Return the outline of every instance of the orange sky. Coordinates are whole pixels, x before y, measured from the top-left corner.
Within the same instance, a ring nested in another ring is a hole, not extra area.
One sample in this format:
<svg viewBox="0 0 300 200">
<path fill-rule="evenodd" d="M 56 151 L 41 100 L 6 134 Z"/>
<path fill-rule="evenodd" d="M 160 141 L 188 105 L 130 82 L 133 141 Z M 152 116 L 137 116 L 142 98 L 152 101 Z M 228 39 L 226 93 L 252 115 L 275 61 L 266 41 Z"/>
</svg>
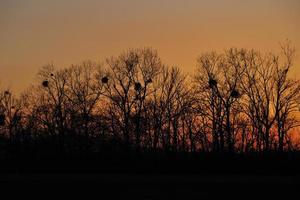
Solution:
<svg viewBox="0 0 300 200">
<path fill-rule="evenodd" d="M 89 59 L 100 61 L 109 56 L 116 55 L 125 49 L 150 46 L 158 50 L 165 63 L 178 66 L 187 72 L 191 72 L 195 69 L 197 55 L 203 52 L 213 50 L 221 50 L 232 47 L 238 47 L 255 48 L 270 51 L 278 48 L 278 42 L 290 39 L 298 50 L 295 71 L 295 75 L 300 74 L 300 0 L 294 0 L 147 0 L 0 0 L 0 81 L 2 86 L 8 86 L 18 92 L 28 87 L 30 83 L 34 82 L 34 77 L 39 67 L 51 62 L 60 67 L 68 66 Z"/>
</svg>

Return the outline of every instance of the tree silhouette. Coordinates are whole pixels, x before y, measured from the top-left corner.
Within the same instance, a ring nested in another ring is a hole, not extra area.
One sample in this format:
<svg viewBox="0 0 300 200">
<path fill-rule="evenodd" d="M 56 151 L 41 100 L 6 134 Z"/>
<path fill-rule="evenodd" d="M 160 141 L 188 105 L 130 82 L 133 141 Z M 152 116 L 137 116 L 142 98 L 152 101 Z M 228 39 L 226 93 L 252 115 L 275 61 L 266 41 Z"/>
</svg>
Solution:
<svg viewBox="0 0 300 200">
<path fill-rule="evenodd" d="M 162 151 L 167 152 L 239 152 L 288 151 L 295 150 L 296 146 L 292 138 L 291 132 L 298 126 L 300 84 L 298 79 L 292 79 L 289 75 L 293 65 L 294 49 L 289 43 L 282 46 L 282 55 L 277 55 L 272 53 L 264 54 L 258 51 L 232 48 L 222 53 L 212 52 L 199 55 L 197 70 L 193 76 L 186 75 L 176 67 L 169 67 L 163 64 L 156 51 L 150 48 L 132 49 L 124 52 L 118 56 L 109 58 L 102 65 L 89 61 L 66 68 L 55 68 L 52 64 L 42 67 L 38 74 L 38 83 L 23 92 L 20 98 L 15 98 L 11 90 L 2 90 L 0 96 L 0 132 L 3 138 L 8 138 L 9 144 L 18 146 L 20 150 L 24 152 L 25 147 L 30 150 L 32 154 L 52 154 L 57 153 L 61 155 L 78 154 L 88 154 L 92 152 L 103 153 L 107 151 L 130 152 Z"/>
</svg>

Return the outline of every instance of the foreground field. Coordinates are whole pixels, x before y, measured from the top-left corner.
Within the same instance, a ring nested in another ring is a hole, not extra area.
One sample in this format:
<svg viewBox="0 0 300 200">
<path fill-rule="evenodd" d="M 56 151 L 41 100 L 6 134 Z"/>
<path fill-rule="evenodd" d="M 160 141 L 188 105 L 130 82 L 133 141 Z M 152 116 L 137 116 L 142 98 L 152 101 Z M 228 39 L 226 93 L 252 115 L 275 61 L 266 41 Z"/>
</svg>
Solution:
<svg viewBox="0 0 300 200">
<path fill-rule="evenodd" d="M 239 199 L 264 197 L 268 199 L 272 197 L 284 199 L 298 195 L 300 179 L 299 154 L 279 154 L 258 155 L 216 155 L 209 154 L 189 155 L 170 155 L 158 157 L 154 155 L 126 156 L 122 157 L 112 156 L 96 157 L 90 156 L 83 158 L 76 157 L 70 158 L 43 158 L 33 159 L 19 158 L 2 160 L 0 167 L 0 176 L 1 192 L 14 190 L 8 194 L 29 195 L 41 193 L 38 197 L 51 196 L 55 198 L 63 194 L 67 197 L 76 196 L 85 199 L 94 196 L 105 199 L 181 199 L 222 198 L 226 197 Z M 24 191 L 19 193 L 13 191 Z"/>
<path fill-rule="evenodd" d="M 93 195 L 98 195 L 98 197 L 107 197 L 104 199 L 122 199 L 126 198 L 135 199 L 184 199 L 216 197 L 246 198 L 247 197 L 279 197 L 284 199 L 292 196 L 297 193 L 297 184 L 299 184 L 299 176 L 262 175 L 238 174 L 166 174 L 151 174 L 105 173 L 37 173 L 18 174 L 18 173 L 0 174 L 1 188 L 21 188 L 27 192 L 23 194 L 35 194 L 38 192 L 45 196 L 59 195 L 91 197 Z"/>
</svg>

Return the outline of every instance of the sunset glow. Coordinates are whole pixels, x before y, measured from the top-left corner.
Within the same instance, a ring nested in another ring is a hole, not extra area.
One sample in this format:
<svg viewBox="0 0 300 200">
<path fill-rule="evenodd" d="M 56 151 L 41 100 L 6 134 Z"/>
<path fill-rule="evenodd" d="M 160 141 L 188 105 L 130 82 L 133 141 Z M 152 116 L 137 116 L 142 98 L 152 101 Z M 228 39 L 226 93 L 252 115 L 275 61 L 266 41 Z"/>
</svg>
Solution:
<svg viewBox="0 0 300 200">
<path fill-rule="evenodd" d="M 93 0 L 75 0 L 71 1 L 63 0 L 5 0 L 0 2 L 0 77 L 2 86 L 9 87 L 18 92 L 22 91 L 32 83 L 39 68 L 45 64 L 52 63 L 60 67 L 67 67 L 72 64 L 76 64 L 88 59 L 101 62 L 106 58 L 119 53 L 129 48 L 152 47 L 158 51 L 164 62 L 171 66 L 175 65 L 187 72 L 193 72 L 196 65 L 196 58 L 200 53 L 213 50 L 221 51 L 231 47 L 253 48 L 265 51 L 277 51 L 278 43 L 287 39 L 291 40 L 296 49 L 300 49 L 300 2 L 296 0 L 247 0 L 243 1 L 237 0 L 189 0 L 185 1 L 179 0 L 154 0 L 150 1 L 144 0 L 103 0 L 99 1 Z M 294 69 L 299 74 L 300 56 L 297 50 L 297 57 Z"/>
</svg>

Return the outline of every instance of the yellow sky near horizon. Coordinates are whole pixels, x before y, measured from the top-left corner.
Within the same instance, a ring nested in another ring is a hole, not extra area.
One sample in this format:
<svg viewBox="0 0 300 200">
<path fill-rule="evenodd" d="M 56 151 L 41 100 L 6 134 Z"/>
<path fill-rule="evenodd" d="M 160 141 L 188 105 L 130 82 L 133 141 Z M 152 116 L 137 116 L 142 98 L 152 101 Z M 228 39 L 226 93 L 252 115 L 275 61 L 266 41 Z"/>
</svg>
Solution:
<svg viewBox="0 0 300 200">
<path fill-rule="evenodd" d="M 300 0 L 150 0 L 30 0 L 0 0 L 0 81 L 2 86 L 7 86 L 18 92 L 22 91 L 34 82 L 34 78 L 39 68 L 44 65 L 52 62 L 59 67 L 65 67 L 90 59 L 96 61 L 102 61 L 107 57 L 118 54 L 128 48 L 151 47 L 157 49 L 165 64 L 179 66 L 183 71 L 191 73 L 195 69 L 197 56 L 203 52 L 214 50 L 220 51 L 232 47 L 254 48 L 264 51 L 278 51 L 278 43 L 287 39 L 291 40 L 296 49 L 300 49 Z M 300 75 L 300 50 L 298 50 L 295 66 L 294 76 Z"/>
</svg>

